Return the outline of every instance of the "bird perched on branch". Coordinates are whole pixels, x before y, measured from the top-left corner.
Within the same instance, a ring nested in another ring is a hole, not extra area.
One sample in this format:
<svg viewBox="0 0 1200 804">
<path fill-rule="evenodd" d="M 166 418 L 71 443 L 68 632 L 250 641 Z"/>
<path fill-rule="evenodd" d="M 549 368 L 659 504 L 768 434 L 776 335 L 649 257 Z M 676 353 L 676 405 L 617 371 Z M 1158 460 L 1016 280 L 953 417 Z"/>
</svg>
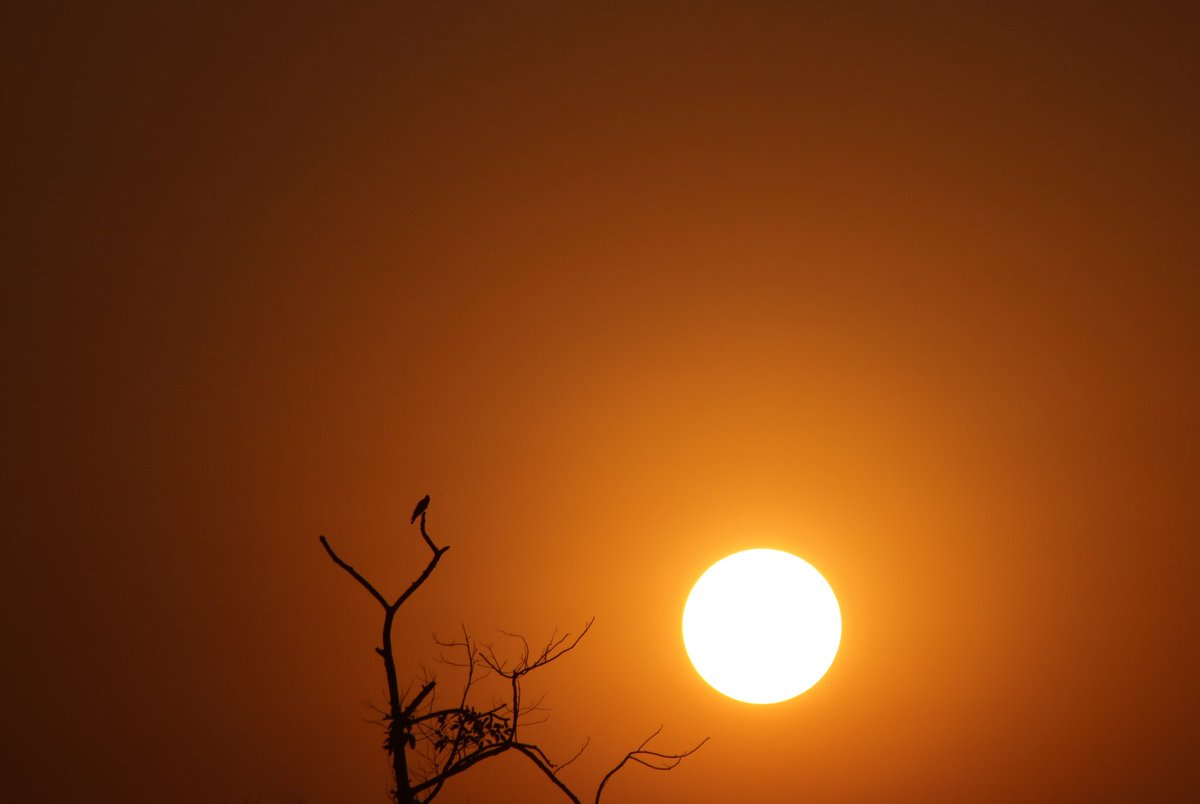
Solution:
<svg viewBox="0 0 1200 804">
<path fill-rule="evenodd" d="M 410 524 L 414 524 L 417 518 L 424 514 L 430 502 L 430 495 L 426 494 L 417 504 L 413 511 Z"/>
</svg>

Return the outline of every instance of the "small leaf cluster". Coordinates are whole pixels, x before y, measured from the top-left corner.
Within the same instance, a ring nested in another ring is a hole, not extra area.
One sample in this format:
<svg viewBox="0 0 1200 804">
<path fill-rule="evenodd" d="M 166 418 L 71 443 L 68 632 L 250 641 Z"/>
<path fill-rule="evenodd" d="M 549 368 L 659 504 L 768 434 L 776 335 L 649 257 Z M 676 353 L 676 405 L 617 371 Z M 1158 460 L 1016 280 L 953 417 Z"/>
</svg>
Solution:
<svg viewBox="0 0 1200 804">
<path fill-rule="evenodd" d="M 432 740 L 433 748 L 440 752 L 457 745 L 459 751 L 466 749 L 479 749 L 508 742 L 512 737 L 511 719 L 497 710 L 480 711 L 468 705 L 458 709 L 439 714 L 436 720 L 435 735 Z"/>
</svg>

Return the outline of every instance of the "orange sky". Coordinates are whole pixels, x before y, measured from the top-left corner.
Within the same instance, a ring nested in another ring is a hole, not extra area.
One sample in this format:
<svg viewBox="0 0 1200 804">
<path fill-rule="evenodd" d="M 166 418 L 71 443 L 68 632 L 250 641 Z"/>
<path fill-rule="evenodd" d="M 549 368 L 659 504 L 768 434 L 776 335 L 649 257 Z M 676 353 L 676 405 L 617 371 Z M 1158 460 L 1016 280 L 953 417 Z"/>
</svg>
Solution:
<svg viewBox="0 0 1200 804">
<path fill-rule="evenodd" d="M 560 758 L 593 739 L 566 779 L 582 790 L 661 722 L 665 749 L 712 737 L 700 753 L 669 775 L 631 769 L 609 786 L 608 802 L 1016 802 L 1178 801 L 1200 787 L 1200 653 L 1196 645 L 1200 380 L 1196 11 L 1155 4 L 1065 4 L 964 11 L 959 3 L 371 4 L 270 10 L 149 3 L 77 10 L 40 4 L 2 12 L 9 209 L 4 281 L 10 444 L 7 559 L 4 563 L 5 800 L 28 802 L 384 802 L 388 771 L 367 701 L 383 702 L 376 605 L 322 553 L 317 535 L 394 593 L 426 558 L 406 515 L 430 491 L 430 532 L 453 549 L 402 616 L 408 670 L 435 658 L 430 632 L 518 630 L 535 639 L 597 617 L 592 634 L 542 680 L 553 712 L 540 741 Z M 678 631 L 689 585 L 718 557 L 756 545 L 792 551 L 819 567 L 839 594 L 845 625 L 842 649 L 827 678 L 799 699 L 767 708 L 738 704 L 712 691 L 691 671 Z M 561 801 L 534 769 L 502 759 L 446 787 L 444 802 Z"/>
</svg>

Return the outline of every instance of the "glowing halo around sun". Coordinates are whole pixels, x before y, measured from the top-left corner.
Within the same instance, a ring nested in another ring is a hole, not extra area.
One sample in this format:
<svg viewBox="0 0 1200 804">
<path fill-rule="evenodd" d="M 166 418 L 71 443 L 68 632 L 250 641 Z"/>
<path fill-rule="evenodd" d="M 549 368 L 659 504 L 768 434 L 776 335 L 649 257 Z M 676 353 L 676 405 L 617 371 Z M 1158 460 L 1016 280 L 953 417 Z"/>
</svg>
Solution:
<svg viewBox="0 0 1200 804">
<path fill-rule="evenodd" d="M 787 552 L 770 549 L 752 549 L 730 555 L 710 567 L 695 584 L 684 607 L 682 627 L 685 648 L 699 675 L 716 690 L 739 701 L 761 704 L 777 703 L 799 695 L 817 683 L 831 666 L 841 641 L 841 613 L 836 597 L 827 580 L 807 562 Z"/>
</svg>

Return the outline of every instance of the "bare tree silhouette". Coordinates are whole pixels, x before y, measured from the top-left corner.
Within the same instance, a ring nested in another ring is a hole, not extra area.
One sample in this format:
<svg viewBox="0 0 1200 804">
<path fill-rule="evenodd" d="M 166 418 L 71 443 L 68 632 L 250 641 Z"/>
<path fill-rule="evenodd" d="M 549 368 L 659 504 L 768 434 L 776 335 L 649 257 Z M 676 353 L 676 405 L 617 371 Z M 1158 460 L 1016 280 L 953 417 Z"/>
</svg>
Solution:
<svg viewBox="0 0 1200 804">
<path fill-rule="evenodd" d="M 390 758 L 393 781 L 391 795 L 398 804 L 425 804 L 434 800 L 447 781 L 486 760 L 511 751 L 526 757 L 571 803 L 582 804 L 582 800 L 558 775 L 587 749 L 587 740 L 575 755 L 563 762 L 554 762 L 538 744 L 518 738 L 520 725 L 532 725 L 527 716 L 540 710 L 539 702 L 527 703 L 522 698 L 522 681 L 535 672 L 574 650 L 593 625 L 590 619 L 578 633 L 553 634 L 543 647 L 534 650 L 523 636 L 500 632 L 522 643 L 519 658 L 502 659 L 492 645 L 478 643 L 463 629 L 461 639 L 435 642 L 460 657 L 443 660 L 465 672 L 466 679 L 453 707 L 435 707 L 437 679 L 426 678 L 415 693 L 401 692 L 397 671 L 392 634 L 395 618 L 400 608 L 431 575 L 450 546 L 438 547 L 426 531 L 426 517 L 430 498 L 427 494 L 416 506 L 412 520 L 420 519 L 420 534 L 432 554 L 422 573 L 394 600 L 390 600 L 352 566 L 340 558 L 323 534 L 319 540 L 332 560 L 363 587 L 383 607 L 382 645 L 375 650 L 383 660 L 387 684 L 387 709 L 382 711 L 386 733 L 384 747 Z M 652 750 L 647 746 L 661 732 L 661 726 L 606 773 L 596 788 L 594 803 L 598 804 L 610 778 L 631 762 L 655 770 L 669 771 L 707 742 L 707 737 L 686 751 L 671 754 Z M 477 682 L 490 673 L 506 681 L 506 696 L 484 708 L 476 706 L 471 694 Z"/>
</svg>

